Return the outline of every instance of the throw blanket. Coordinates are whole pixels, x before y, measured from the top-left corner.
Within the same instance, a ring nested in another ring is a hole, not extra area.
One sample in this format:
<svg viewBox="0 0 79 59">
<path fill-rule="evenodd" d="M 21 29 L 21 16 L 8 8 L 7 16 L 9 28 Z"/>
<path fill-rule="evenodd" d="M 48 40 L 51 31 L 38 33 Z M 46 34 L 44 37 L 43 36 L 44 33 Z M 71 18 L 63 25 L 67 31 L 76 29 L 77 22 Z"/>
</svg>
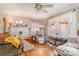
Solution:
<svg viewBox="0 0 79 59">
<path fill-rule="evenodd" d="M 10 36 L 12 37 L 9 37 L 3 40 L 6 41 L 4 42 L 10 43 L 17 48 L 19 48 L 20 44 L 20 40 L 15 36 Z"/>
</svg>

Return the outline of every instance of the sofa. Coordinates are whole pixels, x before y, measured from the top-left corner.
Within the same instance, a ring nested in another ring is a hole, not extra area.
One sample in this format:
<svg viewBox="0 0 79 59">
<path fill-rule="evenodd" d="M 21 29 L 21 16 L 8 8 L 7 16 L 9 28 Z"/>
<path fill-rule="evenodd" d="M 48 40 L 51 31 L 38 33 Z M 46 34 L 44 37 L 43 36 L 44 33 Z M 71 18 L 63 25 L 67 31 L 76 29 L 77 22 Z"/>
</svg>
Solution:
<svg viewBox="0 0 79 59">
<path fill-rule="evenodd" d="M 79 56 L 79 43 L 77 38 L 69 38 L 67 42 L 63 45 L 61 45 L 56 48 L 58 55 L 63 56 Z"/>
<path fill-rule="evenodd" d="M 6 44 L 4 45 L 0 45 L 0 56 L 16 56 L 18 54 L 22 53 L 22 48 L 20 46 L 18 49 L 13 46 L 10 44 Z"/>
<path fill-rule="evenodd" d="M 53 45 L 60 46 L 58 45 L 63 45 L 66 41 L 67 43 L 67 39 L 63 38 L 55 38 L 51 36 L 49 37 L 48 38 L 47 42 Z"/>
<path fill-rule="evenodd" d="M 19 47 L 20 48 L 15 48 L 15 47 L 11 45 L 13 44 L 8 43 L 4 43 L 4 41 L 2 41 L 10 35 L 7 33 L 1 33 L 0 36 L 0 56 L 14 56 L 18 54 L 22 53 L 23 45 L 22 41 L 20 39 L 21 43 Z"/>
</svg>

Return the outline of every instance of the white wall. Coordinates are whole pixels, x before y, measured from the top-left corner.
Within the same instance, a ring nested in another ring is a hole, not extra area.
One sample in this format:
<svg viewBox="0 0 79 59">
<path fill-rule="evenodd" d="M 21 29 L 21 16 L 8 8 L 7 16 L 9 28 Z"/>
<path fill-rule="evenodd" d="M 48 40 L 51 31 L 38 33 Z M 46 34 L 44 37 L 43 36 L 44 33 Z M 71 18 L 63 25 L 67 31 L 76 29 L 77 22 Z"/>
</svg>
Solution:
<svg viewBox="0 0 79 59">
<path fill-rule="evenodd" d="M 0 14 L 0 33 L 3 33 L 3 27 L 4 23 L 3 22 L 3 17 L 4 15 L 1 11 Z"/>
</svg>

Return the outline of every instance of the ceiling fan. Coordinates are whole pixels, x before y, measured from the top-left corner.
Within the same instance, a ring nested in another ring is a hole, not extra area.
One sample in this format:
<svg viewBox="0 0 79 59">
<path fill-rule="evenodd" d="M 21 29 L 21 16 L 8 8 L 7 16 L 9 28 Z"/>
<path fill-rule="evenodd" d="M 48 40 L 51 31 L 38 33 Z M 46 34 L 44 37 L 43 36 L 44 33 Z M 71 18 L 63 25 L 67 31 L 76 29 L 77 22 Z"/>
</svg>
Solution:
<svg viewBox="0 0 79 59">
<path fill-rule="evenodd" d="M 48 11 L 44 8 L 49 8 L 53 7 L 53 4 L 45 4 L 47 5 L 43 4 L 37 3 L 35 5 L 35 9 L 38 11 L 43 11 L 47 13 Z"/>
</svg>

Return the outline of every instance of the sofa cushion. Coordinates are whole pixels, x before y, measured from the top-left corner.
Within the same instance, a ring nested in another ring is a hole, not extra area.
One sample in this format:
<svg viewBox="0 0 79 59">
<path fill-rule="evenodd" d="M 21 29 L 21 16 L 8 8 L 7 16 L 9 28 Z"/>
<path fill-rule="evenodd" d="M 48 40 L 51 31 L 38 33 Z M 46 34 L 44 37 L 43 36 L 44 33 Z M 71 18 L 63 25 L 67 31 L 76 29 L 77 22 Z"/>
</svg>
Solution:
<svg viewBox="0 0 79 59">
<path fill-rule="evenodd" d="M 79 49 L 79 45 L 77 44 L 71 43 L 67 43 L 64 45 L 74 48 Z"/>
<path fill-rule="evenodd" d="M 71 43 L 78 44 L 78 39 L 76 38 L 69 38 L 68 41 L 68 43 Z"/>
<path fill-rule="evenodd" d="M 77 38 L 69 38 L 67 43 L 64 45 L 74 48 L 79 49 L 79 45 L 78 40 Z"/>
</svg>

